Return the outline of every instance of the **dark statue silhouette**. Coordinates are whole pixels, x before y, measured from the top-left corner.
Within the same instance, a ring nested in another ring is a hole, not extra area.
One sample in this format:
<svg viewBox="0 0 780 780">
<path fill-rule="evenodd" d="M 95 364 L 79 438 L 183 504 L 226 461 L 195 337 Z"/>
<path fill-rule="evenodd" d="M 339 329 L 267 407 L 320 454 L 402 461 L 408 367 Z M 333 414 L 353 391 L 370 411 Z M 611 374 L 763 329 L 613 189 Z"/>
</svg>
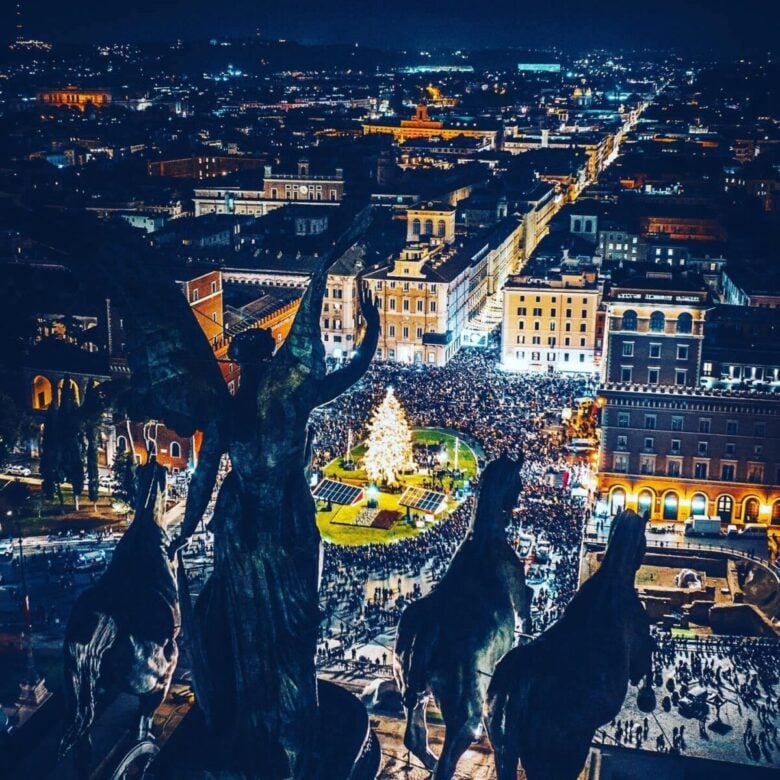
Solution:
<svg viewBox="0 0 780 780">
<path fill-rule="evenodd" d="M 180 625 L 175 569 L 168 556 L 169 537 L 165 528 L 166 470 L 153 459 L 139 470 L 135 519 L 116 547 L 109 566 L 95 585 L 81 594 L 75 604 L 66 628 L 64 654 L 68 723 L 59 749 L 62 757 L 75 745 L 80 772 L 86 774 L 89 757 L 89 729 L 94 719 L 98 685 L 136 694 L 140 700 L 138 739 L 149 737 L 153 714 L 167 694 L 178 657 L 176 640 Z"/>
<path fill-rule="evenodd" d="M 168 547 L 172 559 L 201 521 L 213 493 L 222 456 L 229 453 L 231 469 L 220 486 L 211 526 L 215 540 L 215 567 L 193 610 L 183 603 L 196 697 L 206 732 L 196 738 L 200 746 L 207 742 L 208 766 L 182 768 L 188 777 L 206 774 L 267 780 L 280 778 L 338 780 L 336 767 L 353 766 L 340 753 L 353 749 L 354 734 L 339 738 L 319 724 L 342 722 L 319 709 L 338 706 L 342 713 L 354 704 L 352 723 L 369 720 L 355 697 L 316 680 L 315 665 L 321 549 L 306 471 L 310 447 L 306 431 L 311 411 L 347 390 L 369 367 L 379 336 L 379 314 L 366 285 L 358 283 L 358 302 L 366 328 L 350 362 L 327 374 L 319 322 L 329 267 L 365 233 L 373 217 L 369 207 L 360 212 L 317 264 L 287 339 L 275 355 L 271 335 L 255 331 L 232 341 L 229 359 L 242 365 L 241 389 L 236 397 L 230 396 L 211 346 L 185 297 L 142 241 L 121 225 L 89 222 L 81 231 L 55 215 L 20 214 L 16 224 L 27 225 L 30 234 L 64 251 L 72 270 L 123 315 L 127 334 L 127 359 L 131 373 L 128 388 L 114 387 L 106 394 L 119 399 L 131 420 L 160 420 L 181 436 L 203 433 L 197 466 L 191 478 L 181 535 Z M 100 640 L 93 626 L 82 638 L 88 649 Z M 357 741 L 355 763 L 365 760 L 366 743 Z M 185 748 L 174 764 L 187 763 L 191 752 Z M 331 764 L 322 756 L 330 750 Z"/>
<path fill-rule="evenodd" d="M 585 763 L 591 742 L 598 727 L 612 720 L 622 708 L 629 682 L 637 686 L 644 678 L 644 688 L 640 690 L 641 709 L 652 709 L 654 699 L 651 684 L 653 642 L 651 638 L 649 620 L 635 590 L 634 579 L 645 553 L 645 519 L 628 509 L 618 514 L 613 523 L 607 548 L 599 570 L 583 584 L 566 609 L 562 618 L 533 642 L 510 651 L 499 663 L 488 691 L 487 720 L 489 734 L 494 750 L 498 780 L 516 780 L 518 758 L 529 780 L 576 780 Z"/>
<path fill-rule="evenodd" d="M 395 647 L 395 669 L 407 715 L 405 745 L 430 769 L 435 769 L 435 780 L 450 780 L 459 759 L 478 734 L 490 678 L 497 663 L 514 645 L 517 621 L 528 622 L 532 592 L 525 582 L 524 565 L 506 539 L 506 528 L 521 488 L 520 463 L 503 456 L 486 467 L 481 479 L 478 498 L 468 534 L 457 550 L 445 575 L 431 593 L 408 606 L 400 618 Z M 428 747 L 425 712 L 431 694 L 437 699 L 446 727 L 446 737 L 439 760 Z"/>
</svg>

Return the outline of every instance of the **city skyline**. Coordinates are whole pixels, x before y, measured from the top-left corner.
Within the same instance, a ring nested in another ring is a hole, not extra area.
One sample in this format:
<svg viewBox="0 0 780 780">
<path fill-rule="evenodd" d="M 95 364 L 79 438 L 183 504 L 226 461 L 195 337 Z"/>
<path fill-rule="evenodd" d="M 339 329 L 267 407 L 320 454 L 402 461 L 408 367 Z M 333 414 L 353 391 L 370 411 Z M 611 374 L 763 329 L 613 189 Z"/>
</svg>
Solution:
<svg viewBox="0 0 780 780">
<path fill-rule="evenodd" d="M 769 0 L 749 0 L 738 4 L 721 0 L 683 0 L 673 5 L 629 5 L 612 0 L 594 0 L 586 4 L 568 0 L 559 0 L 530 8 L 513 0 L 498 0 L 492 4 L 490 14 L 476 13 L 471 2 L 432 0 L 423 6 L 406 0 L 388 5 L 376 2 L 299 0 L 283 4 L 257 4 L 242 0 L 231 4 L 229 11 L 202 0 L 162 4 L 144 0 L 117 9 L 94 0 L 79 0 L 66 6 L 47 0 L 21 0 L 21 16 L 24 34 L 60 43 L 165 42 L 178 39 L 205 40 L 214 37 L 246 37 L 252 33 L 268 39 L 286 38 L 305 44 L 359 44 L 385 50 L 420 48 L 476 49 L 538 46 L 638 48 L 681 48 L 696 52 L 735 53 L 775 48 L 774 34 L 780 12 Z M 13 38 L 16 21 L 15 7 L 9 4 L 2 17 L 7 39 Z"/>
</svg>

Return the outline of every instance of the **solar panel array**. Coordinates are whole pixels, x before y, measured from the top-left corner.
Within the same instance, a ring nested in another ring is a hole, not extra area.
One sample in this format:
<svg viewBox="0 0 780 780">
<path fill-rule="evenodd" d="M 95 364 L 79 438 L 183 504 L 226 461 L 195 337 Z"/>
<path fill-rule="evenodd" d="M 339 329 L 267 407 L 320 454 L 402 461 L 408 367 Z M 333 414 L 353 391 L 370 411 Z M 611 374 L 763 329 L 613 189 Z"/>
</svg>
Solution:
<svg viewBox="0 0 780 780">
<path fill-rule="evenodd" d="M 348 506 L 353 504 L 362 497 L 363 492 L 361 488 L 334 480 L 325 478 L 312 490 L 312 494 L 317 500 L 328 501 L 335 504 Z"/>
<path fill-rule="evenodd" d="M 403 494 L 399 502 L 400 505 L 408 507 L 432 514 L 435 514 L 441 510 L 443 505 L 446 500 L 446 496 L 442 493 L 421 488 L 415 487 L 409 487 Z"/>
</svg>

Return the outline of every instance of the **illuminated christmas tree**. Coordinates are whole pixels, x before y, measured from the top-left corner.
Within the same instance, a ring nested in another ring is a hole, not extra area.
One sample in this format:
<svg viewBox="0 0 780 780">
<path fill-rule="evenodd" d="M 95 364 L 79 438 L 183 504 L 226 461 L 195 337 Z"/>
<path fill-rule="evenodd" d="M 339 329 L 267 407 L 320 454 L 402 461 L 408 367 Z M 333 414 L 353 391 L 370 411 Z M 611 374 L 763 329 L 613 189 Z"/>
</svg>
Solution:
<svg viewBox="0 0 780 780">
<path fill-rule="evenodd" d="M 412 442 L 412 432 L 407 421 L 405 413 L 398 400 L 394 395 L 392 389 L 388 389 L 386 396 L 380 405 L 374 412 L 369 425 L 369 431 L 363 463 L 369 478 L 375 482 L 395 483 L 399 473 L 410 468 L 413 463 Z"/>
</svg>

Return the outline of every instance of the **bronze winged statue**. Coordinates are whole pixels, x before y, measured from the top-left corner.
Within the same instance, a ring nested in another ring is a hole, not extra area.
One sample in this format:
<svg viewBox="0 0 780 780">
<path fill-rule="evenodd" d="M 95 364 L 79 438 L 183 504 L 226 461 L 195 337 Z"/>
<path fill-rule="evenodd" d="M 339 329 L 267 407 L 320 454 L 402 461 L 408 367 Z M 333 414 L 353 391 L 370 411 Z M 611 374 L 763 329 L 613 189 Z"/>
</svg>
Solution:
<svg viewBox="0 0 780 780">
<path fill-rule="evenodd" d="M 80 595 L 74 606 L 66 628 L 64 650 L 67 726 L 60 745 L 61 758 L 76 746 L 79 771 L 86 776 L 89 759 L 89 730 L 94 718 L 98 685 L 136 694 L 140 698 L 138 739 L 149 737 L 153 714 L 167 695 L 178 658 L 177 638 L 180 621 L 175 569 L 168 556 L 169 538 L 165 525 L 166 470 L 152 459 L 138 473 L 138 495 L 133 522 L 116 547 L 110 563 L 97 583 Z"/>
<path fill-rule="evenodd" d="M 488 691 L 487 716 L 488 731 L 494 750 L 498 780 L 516 780 L 518 758 L 529 780 L 576 780 L 584 765 L 595 731 L 620 713 L 630 681 L 634 686 L 645 680 L 640 695 L 652 699 L 651 679 L 653 646 L 649 620 L 633 585 L 645 551 L 645 519 L 628 509 L 615 516 L 608 544 L 600 569 L 584 583 L 567 607 L 561 619 L 531 643 L 511 650 L 499 663 Z"/>
<path fill-rule="evenodd" d="M 320 331 L 320 316 L 329 267 L 364 233 L 373 218 L 370 208 L 360 212 L 317 265 L 284 345 L 274 356 L 272 339 L 254 333 L 231 344 L 230 358 L 242 366 L 242 388 L 235 399 L 228 392 L 211 347 L 181 291 L 159 268 L 159 258 L 124 227 L 91 223 L 78 231 L 55 214 L 42 220 L 38 214 L 17 215 L 16 227 L 64 251 L 72 269 L 123 312 L 128 333 L 128 362 L 132 373 L 128 407 L 131 419 L 161 421 L 184 437 L 201 430 L 203 437 L 197 466 L 191 478 L 182 530 L 168 551 L 172 558 L 198 525 L 212 496 L 222 455 L 229 454 L 231 470 L 220 486 L 211 527 L 215 537 L 214 571 L 196 603 L 191 641 L 192 666 L 198 705 L 205 717 L 215 771 L 264 780 L 310 780 L 317 772 L 314 742 L 319 727 L 315 663 L 321 554 L 314 505 L 305 473 L 308 463 L 307 425 L 311 410 L 332 400 L 361 377 L 371 362 L 379 336 L 379 313 L 366 285 L 358 282 L 358 298 L 365 329 L 351 362 L 328 374 Z"/>
<path fill-rule="evenodd" d="M 450 780 L 460 758 L 479 733 L 487 689 L 496 664 L 514 646 L 516 626 L 529 620 L 532 592 L 525 582 L 524 565 L 506 539 L 506 528 L 521 488 L 520 463 L 505 456 L 488 464 L 482 475 L 477 502 L 468 534 L 456 551 L 445 575 L 431 593 L 409 605 L 402 614 L 397 631 L 394 660 L 396 678 L 400 686 L 407 717 L 404 745 L 434 772 L 435 780 Z M 446 728 L 446 739 L 439 759 L 428 747 L 426 708 L 431 695 L 438 702 Z"/>
</svg>

